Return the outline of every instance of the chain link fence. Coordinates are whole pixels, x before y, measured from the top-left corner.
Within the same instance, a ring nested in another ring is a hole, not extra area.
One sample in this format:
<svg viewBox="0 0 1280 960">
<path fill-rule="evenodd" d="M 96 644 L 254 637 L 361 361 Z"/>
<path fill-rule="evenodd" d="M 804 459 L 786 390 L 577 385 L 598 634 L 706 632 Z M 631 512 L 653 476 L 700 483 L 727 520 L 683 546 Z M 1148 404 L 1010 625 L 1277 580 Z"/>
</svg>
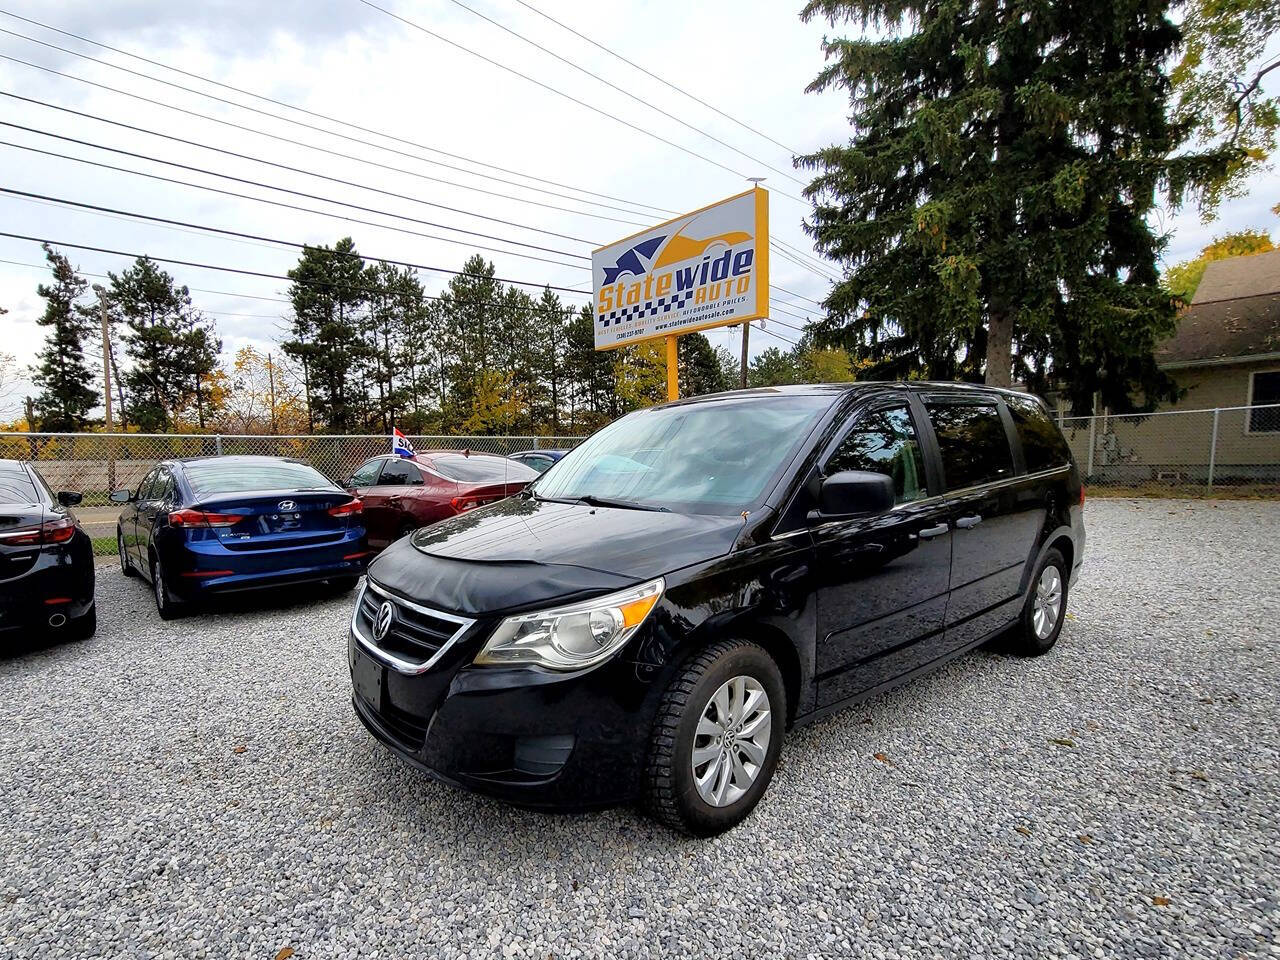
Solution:
<svg viewBox="0 0 1280 960">
<path fill-rule="evenodd" d="M 1280 404 L 1181 411 L 1163 411 L 1138 415 L 1104 415 L 1085 417 L 1060 417 L 1058 422 L 1071 446 L 1081 473 L 1093 493 L 1169 496 L 1280 496 Z"/>
<path fill-rule="evenodd" d="M 119 508 L 108 501 L 112 489 L 135 488 L 156 464 L 167 459 L 227 455 L 261 455 L 286 457 L 306 462 L 339 485 L 369 457 L 393 452 L 389 435 L 331 435 L 277 436 L 0 433 L 0 459 L 31 460 L 53 490 L 79 491 L 84 497 L 76 512 L 92 539 L 97 556 L 116 556 L 115 531 Z M 584 437 L 525 436 L 410 436 L 416 451 L 461 450 L 503 455 L 534 449 L 565 450 L 579 444 Z"/>
<path fill-rule="evenodd" d="M 1159 496 L 1280 496 L 1280 406 L 1274 405 L 1057 419 L 1092 494 Z M 370 456 L 392 452 L 388 435 L 258 436 L 0 433 L 0 458 L 32 461 L 54 490 L 80 491 L 84 498 L 78 513 L 101 555 L 115 555 L 115 508 L 108 500 L 111 489 L 134 488 L 158 462 L 170 458 L 244 454 L 291 457 L 308 463 L 339 484 Z M 450 449 L 505 455 L 533 449 L 570 449 L 584 438 L 528 436 L 411 436 L 418 451 Z"/>
</svg>

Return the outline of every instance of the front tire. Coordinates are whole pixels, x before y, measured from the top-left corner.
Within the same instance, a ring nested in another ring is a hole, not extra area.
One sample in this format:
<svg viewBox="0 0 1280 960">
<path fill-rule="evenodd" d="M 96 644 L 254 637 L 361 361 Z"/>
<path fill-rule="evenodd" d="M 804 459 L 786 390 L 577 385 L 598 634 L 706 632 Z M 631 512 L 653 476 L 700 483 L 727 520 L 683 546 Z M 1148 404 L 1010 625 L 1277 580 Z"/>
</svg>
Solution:
<svg viewBox="0 0 1280 960">
<path fill-rule="evenodd" d="M 163 566 L 157 557 L 151 557 L 151 570 L 152 590 L 158 613 L 162 620 L 169 621 L 181 617 L 185 612 L 185 603 L 173 597 L 168 588 Z"/>
<path fill-rule="evenodd" d="M 1069 580 L 1068 566 L 1061 552 L 1055 548 L 1049 550 L 1041 561 L 1031 579 L 1021 618 L 1012 643 L 1012 652 L 1026 656 L 1040 656 L 1050 651 L 1056 643 L 1066 618 Z"/>
<path fill-rule="evenodd" d="M 750 814 L 765 791 L 776 767 L 784 734 L 787 708 L 785 688 L 778 666 L 764 649 L 746 641 L 724 641 L 707 648 L 687 663 L 670 684 L 661 701 L 653 727 L 641 801 L 647 813 L 672 828 L 696 836 L 712 836 L 734 827 Z"/>
</svg>

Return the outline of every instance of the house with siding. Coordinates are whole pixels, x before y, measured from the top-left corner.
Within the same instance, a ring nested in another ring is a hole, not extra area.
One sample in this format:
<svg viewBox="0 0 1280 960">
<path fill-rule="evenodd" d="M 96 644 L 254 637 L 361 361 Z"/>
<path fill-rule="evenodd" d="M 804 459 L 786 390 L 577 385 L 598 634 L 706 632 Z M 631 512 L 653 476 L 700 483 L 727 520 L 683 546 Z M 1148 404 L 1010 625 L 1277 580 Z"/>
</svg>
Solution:
<svg viewBox="0 0 1280 960">
<path fill-rule="evenodd" d="M 1222 482 L 1280 481 L 1280 406 L 1267 409 L 1266 404 L 1280 404 L 1280 250 L 1208 263 L 1191 304 L 1181 313 L 1175 334 L 1157 348 L 1156 361 L 1182 391 L 1177 403 L 1162 405 L 1153 416 L 1107 416 L 1064 423 L 1079 463 L 1099 480 L 1124 483 L 1151 481 Z"/>
</svg>

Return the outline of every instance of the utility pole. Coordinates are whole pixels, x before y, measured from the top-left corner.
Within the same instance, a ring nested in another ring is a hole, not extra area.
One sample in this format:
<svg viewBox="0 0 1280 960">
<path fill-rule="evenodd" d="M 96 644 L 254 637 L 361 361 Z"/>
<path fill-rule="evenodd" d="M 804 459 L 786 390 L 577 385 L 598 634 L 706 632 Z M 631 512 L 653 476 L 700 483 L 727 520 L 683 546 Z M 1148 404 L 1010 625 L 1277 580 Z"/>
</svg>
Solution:
<svg viewBox="0 0 1280 960">
<path fill-rule="evenodd" d="M 268 353 L 267 358 L 267 362 L 269 381 L 269 392 L 270 414 L 271 428 L 273 435 L 278 433 L 276 414 L 276 405 L 273 361 L 272 354 Z"/>
<path fill-rule="evenodd" d="M 94 284 L 93 289 L 99 298 L 102 342 L 105 422 L 105 432 L 108 436 L 108 491 L 114 490 L 116 485 L 115 445 L 113 431 L 110 336 L 108 312 L 108 295 L 106 290 L 101 284 Z"/>
<path fill-rule="evenodd" d="M 742 340 L 741 357 L 740 386 L 745 389 L 748 384 L 748 350 L 750 321 L 742 323 Z"/>
</svg>

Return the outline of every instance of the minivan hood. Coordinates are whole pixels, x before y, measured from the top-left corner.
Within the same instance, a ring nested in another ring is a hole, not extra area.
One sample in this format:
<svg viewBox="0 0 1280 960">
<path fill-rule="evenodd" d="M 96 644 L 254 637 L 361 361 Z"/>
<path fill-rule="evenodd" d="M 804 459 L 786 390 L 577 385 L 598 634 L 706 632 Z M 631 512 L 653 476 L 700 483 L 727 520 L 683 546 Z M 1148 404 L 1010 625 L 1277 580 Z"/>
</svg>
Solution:
<svg viewBox="0 0 1280 960">
<path fill-rule="evenodd" d="M 485 614 L 619 589 L 698 562 L 724 555 L 730 550 L 744 523 L 740 517 L 691 516 L 682 514 L 540 501 L 527 497 L 516 497 L 439 522 L 393 544 L 370 565 L 369 576 L 378 584 L 419 603 L 458 613 Z"/>
</svg>

